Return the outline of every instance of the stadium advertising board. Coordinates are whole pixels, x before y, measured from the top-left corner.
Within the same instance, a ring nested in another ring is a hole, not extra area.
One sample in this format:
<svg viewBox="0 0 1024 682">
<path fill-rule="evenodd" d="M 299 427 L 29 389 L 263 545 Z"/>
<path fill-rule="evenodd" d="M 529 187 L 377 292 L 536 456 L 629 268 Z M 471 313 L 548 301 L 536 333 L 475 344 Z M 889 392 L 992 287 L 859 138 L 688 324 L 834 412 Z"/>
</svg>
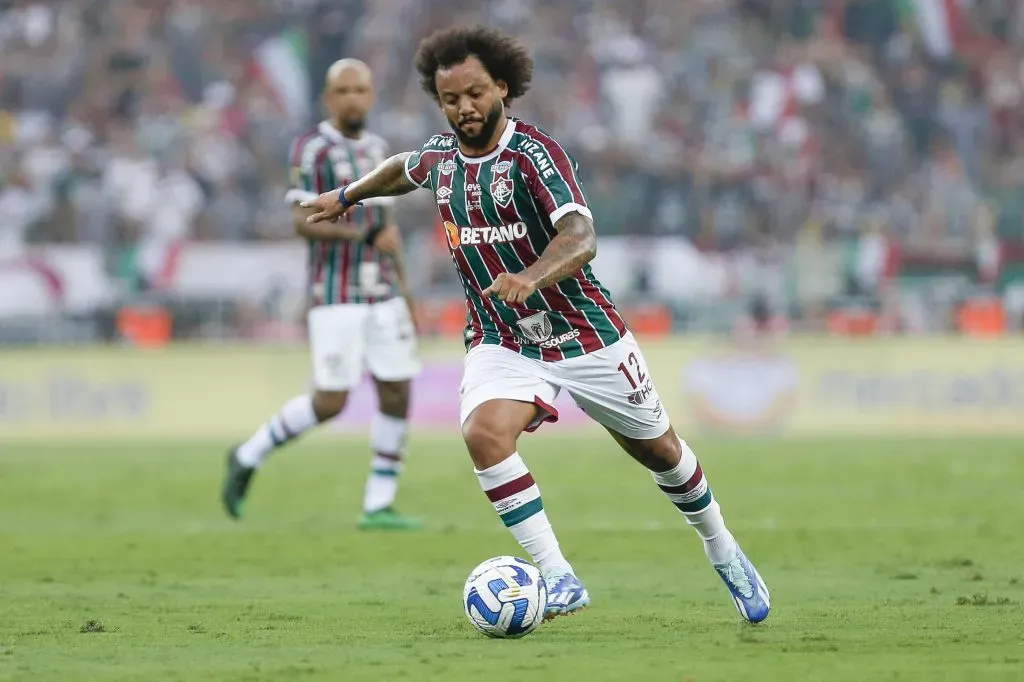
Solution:
<svg viewBox="0 0 1024 682">
<path fill-rule="evenodd" d="M 681 432 L 880 435 L 963 434 L 1024 434 L 1024 342 L 949 340 L 823 340 L 798 339 L 759 349 L 729 346 L 720 341 L 682 340 L 644 344 L 646 357 L 664 404 Z M 308 388 L 309 362 L 304 350 L 233 347 L 177 347 L 159 350 L 99 349 L 68 351 L 42 350 L 6 351 L 0 357 L 0 440 L 35 438 L 242 438 L 288 398 Z M 424 373 L 414 386 L 414 428 L 458 433 L 457 399 L 462 353 L 457 341 L 426 344 Z M 355 393 L 336 430 L 363 430 L 376 405 L 371 384 L 365 382 Z M 559 399 L 560 423 L 546 430 L 582 427 L 589 423 L 564 393 Z"/>
<path fill-rule="evenodd" d="M 667 372 L 674 379 L 672 413 L 687 428 L 735 433 L 877 434 L 881 435 L 976 434 L 1024 434 L 1024 342 L 1008 340 L 927 339 L 859 340 L 801 339 L 755 349 L 696 343 L 662 346 L 648 351 L 655 374 L 664 386 Z"/>
<path fill-rule="evenodd" d="M 245 437 L 292 396 L 309 389 L 311 370 L 308 355 L 303 349 L 267 349 L 208 346 L 146 350 L 113 348 L 67 351 L 36 350 L 6 351 L 0 356 L 0 439 L 77 438 L 201 438 L 236 439 Z M 424 350 L 424 370 L 413 386 L 413 427 L 458 434 L 458 396 L 463 356 L 459 340 L 428 345 Z M 376 407 L 376 396 L 369 378 L 355 390 L 335 430 L 365 430 Z M 586 417 L 563 395 L 556 403 L 565 425 L 586 424 Z"/>
</svg>

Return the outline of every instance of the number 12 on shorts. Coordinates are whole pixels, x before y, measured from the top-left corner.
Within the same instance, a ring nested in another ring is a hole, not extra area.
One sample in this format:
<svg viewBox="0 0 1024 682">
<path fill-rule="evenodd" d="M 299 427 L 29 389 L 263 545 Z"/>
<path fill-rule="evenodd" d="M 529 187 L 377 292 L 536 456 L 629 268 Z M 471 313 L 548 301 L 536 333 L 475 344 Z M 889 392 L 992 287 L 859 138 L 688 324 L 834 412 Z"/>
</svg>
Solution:
<svg viewBox="0 0 1024 682">
<path fill-rule="evenodd" d="M 617 368 L 624 376 L 633 390 L 636 390 L 644 385 L 648 378 L 635 353 L 630 351 L 626 363 L 620 362 Z"/>
</svg>

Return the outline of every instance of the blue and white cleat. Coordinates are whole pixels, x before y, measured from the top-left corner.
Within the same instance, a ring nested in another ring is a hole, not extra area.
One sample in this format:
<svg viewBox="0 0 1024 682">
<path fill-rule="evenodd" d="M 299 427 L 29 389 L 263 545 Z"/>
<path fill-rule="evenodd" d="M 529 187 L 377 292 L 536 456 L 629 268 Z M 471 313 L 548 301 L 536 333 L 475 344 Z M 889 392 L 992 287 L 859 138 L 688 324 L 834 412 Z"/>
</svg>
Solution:
<svg viewBox="0 0 1024 682">
<path fill-rule="evenodd" d="M 550 620 L 560 616 L 572 614 L 590 605 L 589 593 L 579 580 L 571 572 L 544 577 L 548 590 L 548 596 L 544 614 L 544 620 Z"/>
<path fill-rule="evenodd" d="M 728 588 L 733 598 L 736 608 L 744 619 L 752 623 L 758 623 L 766 619 L 770 610 L 770 596 L 767 586 L 756 569 L 738 546 L 736 558 L 725 564 L 715 564 L 714 567 Z"/>
</svg>

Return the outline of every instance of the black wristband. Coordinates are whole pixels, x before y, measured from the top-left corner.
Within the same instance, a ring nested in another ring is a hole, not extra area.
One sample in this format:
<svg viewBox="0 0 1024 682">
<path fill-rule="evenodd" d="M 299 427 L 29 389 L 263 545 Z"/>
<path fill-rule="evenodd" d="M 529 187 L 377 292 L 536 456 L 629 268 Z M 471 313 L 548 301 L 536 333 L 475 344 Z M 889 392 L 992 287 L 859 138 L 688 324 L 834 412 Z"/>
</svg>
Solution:
<svg viewBox="0 0 1024 682">
<path fill-rule="evenodd" d="M 383 230 L 385 226 L 383 224 L 379 224 L 371 227 L 364 236 L 364 243 L 372 247 L 378 236 Z"/>
<path fill-rule="evenodd" d="M 339 196 L 339 200 L 342 206 L 346 210 L 359 202 L 350 202 L 345 195 L 345 192 L 350 185 L 345 185 L 340 189 Z"/>
</svg>

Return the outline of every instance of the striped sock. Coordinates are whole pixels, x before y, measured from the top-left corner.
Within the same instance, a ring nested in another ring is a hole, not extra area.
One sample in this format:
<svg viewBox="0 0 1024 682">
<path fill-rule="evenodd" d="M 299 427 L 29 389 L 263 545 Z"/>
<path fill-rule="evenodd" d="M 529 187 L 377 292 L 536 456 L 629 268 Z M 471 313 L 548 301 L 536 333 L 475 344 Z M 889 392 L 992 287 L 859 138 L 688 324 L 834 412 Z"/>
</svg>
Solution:
<svg viewBox="0 0 1024 682">
<path fill-rule="evenodd" d="M 517 451 L 500 463 L 482 471 L 475 470 L 481 485 L 503 522 L 523 548 L 540 568 L 544 575 L 548 576 L 572 571 L 571 567 L 562 554 L 551 525 L 544 510 L 539 488 Z"/>
<path fill-rule="evenodd" d="M 244 443 L 237 449 L 237 458 L 243 465 L 254 468 L 259 467 L 271 451 L 284 445 L 319 423 L 313 408 L 312 396 L 308 395 L 301 395 L 292 399 L 283 406 L 280 411 L 263 425 Z"/>
<path fill-rule="evenodd" d="M 680 440 L 682 451 L 681 460 L 675 468 L 666 472 L 652 472 L 656 483 L 666 495 L 685 517 L 688 524 L 694 528 L 703 541 L 706 553 L 713 564 L 723 564 L 734 558 L 737 546 L 735 541 L 725 524 L 720 508 L 711 491 L 696 456 L 684 441 Z"/>
<path fill-rule="evenodd" d="M 407 420 L 379 413 L 374 416 L 371 425 L 370 442 L 374 455 L 371 461 L 371 471 L 365 488 L 364 503 L 364 512 L 375 512 L 393 505 L 397 492 L 398 480 L 403 468 L 403 456 L 408 428 Z"/>
</svg>

